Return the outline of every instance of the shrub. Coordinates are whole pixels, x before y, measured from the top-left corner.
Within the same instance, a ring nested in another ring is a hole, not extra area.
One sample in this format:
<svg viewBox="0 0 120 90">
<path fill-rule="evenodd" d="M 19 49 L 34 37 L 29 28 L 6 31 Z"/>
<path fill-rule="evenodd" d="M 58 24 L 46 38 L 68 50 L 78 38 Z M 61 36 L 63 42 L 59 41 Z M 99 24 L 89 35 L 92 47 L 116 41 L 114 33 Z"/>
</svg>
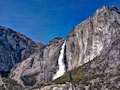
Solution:
<svg viewBox="0 0 120 90">
<path fill-rule="evenodd" d="M 23 90 L 23 87 L 17 83 L 18 82 L 12 79 L 8 76 L 6 79 L 4 76 L 3 81 L 5 84 L 5 89 L 0 89 L 3 90 Z"/>
</svg>

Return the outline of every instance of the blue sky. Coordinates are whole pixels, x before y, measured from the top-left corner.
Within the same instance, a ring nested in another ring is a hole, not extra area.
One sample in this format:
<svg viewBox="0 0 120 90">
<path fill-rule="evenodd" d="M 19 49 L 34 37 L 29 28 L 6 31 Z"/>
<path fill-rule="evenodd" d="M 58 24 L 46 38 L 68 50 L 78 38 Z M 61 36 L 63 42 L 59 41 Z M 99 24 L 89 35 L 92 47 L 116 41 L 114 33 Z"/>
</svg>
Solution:
<svg viewBox="0 0 120 90">
<path fill-rule="evenodd" d="M 66 37 L 72 28 L 81 22 L 86 19 L 94 13 L 96 9 L 104 5 L 110 5 L 108 6 L 117 5 L 119 8 L 119 4 L 120 0 L 0 0 L 0 25 L 8 27 L 29 37 L 33 40 L 37 42 L 41 42 L 45 44 L 46 44 L 51 40 L 56 37 Z"/>
</svg>

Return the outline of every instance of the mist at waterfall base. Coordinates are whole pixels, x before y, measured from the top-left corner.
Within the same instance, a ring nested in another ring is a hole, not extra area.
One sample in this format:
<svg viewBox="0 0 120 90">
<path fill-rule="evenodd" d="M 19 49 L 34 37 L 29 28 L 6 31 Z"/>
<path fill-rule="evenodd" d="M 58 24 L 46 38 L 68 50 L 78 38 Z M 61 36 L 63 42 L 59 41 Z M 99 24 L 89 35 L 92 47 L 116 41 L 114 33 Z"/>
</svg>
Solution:
<svg viewBox="0 0 120 90">
<path fill-rule="evenodd" d="M 64 42 L 61 48 L 60 54 L 58 60 L 59 69 L 53 77 L 53 81 L 54 80 L 62 76 L 66 71 L 65 62 L 64 64 L 64 60 L 65 46 L 66 42 Z"/>
</svg>

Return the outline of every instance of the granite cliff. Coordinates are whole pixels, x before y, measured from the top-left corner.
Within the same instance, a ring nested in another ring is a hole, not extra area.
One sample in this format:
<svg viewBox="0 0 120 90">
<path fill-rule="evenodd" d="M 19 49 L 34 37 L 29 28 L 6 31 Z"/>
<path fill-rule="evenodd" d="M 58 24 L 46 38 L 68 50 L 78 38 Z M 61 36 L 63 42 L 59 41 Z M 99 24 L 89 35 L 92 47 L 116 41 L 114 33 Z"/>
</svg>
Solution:
<svg viewBox="0 0 120 90">
<path fill-rule="evenodd" d="M 44 86 L 41 90 L 89 90 L 119 90 L 120 88 L 120 40 L 120 14 L 119 10 L 115 7 L 110 7 L 104 6 L 96 10 L 93 16 L 84 21 L 75 27 L 69 34 L 66 39 L 66 52 L 67 70 L 68 72 L 63 76 L 53 81 L 52 85 Z"/>
<path fill-rule="evenodd" d="M 120 23 L 120 14 L 119 10 L 115 7 L 110 7 L 104 6 L 98 9 L 97 9 L 93 16 L 90 17 L 86 20 L 81 23 L 75 27 L 73 29 L 68 35 L 66 39 L 66 58 L 68 66 L 67 71 L 68 69 L 68 71 L 78 67 L 92 60 L 98 56 L 100 56 L 101 52 L 110 45 L 116 40 L 119 39 L 120 33 Z"/>
<path fill-rule="evenodd" d="M 50 81 L 52 81 L 53 76 L 56 72 L 58 70 L 58 66 L 59 67 L 57 62 L 59 55 L 60 52 L 59 52 L 61 48 L 61 46 L 63 43 L 64 39 L 62 38 L 55 38 L 54 40 L 50 41 L 48 45 L 44 46 L 38 50 L 28 58 L 22 62 L 17 64 L 17 66 L 16 64 L 12 70 L 11 71 L 11 75 L 10 73 L 11 78 L 17 80 L 19 84 L 30 86 L 35 86 L 37 84 L 42 84 L 46 83 Z"/>
<path fill-rule="evenodd" d="M 6 71 L 4 72 L 9 72 L 12 67 L 17 63 L 20 62 L 28 57 L 34 52 L 36 51 L 34 50 L 38 47 L 36 43 L 27 37 L 23 35 L 8 28 L 1 26 L 0 27 L 0 72 L 4 73 L 2 72 Z"/>
<path fill-rule="evenodd" d="M 119 10 L 115 7 L 110 7 L 104 6 L 98 9 L 97 9 L 93 16 L 90 17 L 72 29 L 71 31 L 65 39 L 61 38 L 56 38 L 50 41 L 47 45 L 41 46 L 39 47 L 41 48 L 34 49 L 39 46 L 37 45 L 39 44 L 34 43 L 33 44 L 31 40 L 30 46 L 33 45 L 33 48 L 28 46 L 30 45 L 29 44 L 26 46 L 30 47 L 28 49 L 31 53 L 26 52 L 27 54 L 22 54 L 20 58 L 20 62 L 15 65 L 12 69 L 9 77 L 15 80 L 24 87 L 29 86 L 30 88 L 40 90 L 38 89 L 45 90 L 119 90 L 120 88 L 120 67 L 119 69 L 120 61 L 120 14 Z M 65 58 L 63 63 L 65 64 L 66 72 L 63 76 L 54 80 L 53 79 L 54 76 L 59 69 L 59 65 L 58 61 L 60 54 L 61 48 L 63 45 L 65 41 L 64 55 L 61 55 Z M 12 48 L 14 49 L 16 48 L 13 44 Z M 26 58 L 21 58 L 23 57 L 22 55 Z M 33 53 L 31 50 L 33 49 Z M 0 40 L 3 41 L 5 40 Z M 46 85 L 48 86 L 43 86 Z"/>
</svg>

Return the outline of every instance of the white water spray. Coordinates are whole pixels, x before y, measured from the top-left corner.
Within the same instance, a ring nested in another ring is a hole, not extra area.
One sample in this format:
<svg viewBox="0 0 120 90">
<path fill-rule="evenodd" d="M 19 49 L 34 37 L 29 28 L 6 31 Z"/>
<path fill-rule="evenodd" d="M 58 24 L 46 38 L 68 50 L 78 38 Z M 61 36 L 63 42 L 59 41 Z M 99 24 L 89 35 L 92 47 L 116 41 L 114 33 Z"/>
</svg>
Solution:
<svg viewBox="0 0 120 90">
<path fill-rule="evenodd" d="M 59 69 L 53 77 L 53 81 L 54 80 L 62 76 L 66 71 L 64 60 L 65 47 L 66 41 L 65 41 L 62 46 L 61 48 L 60 55 L 58 59 L 58 61 Z"/>
</svg>

